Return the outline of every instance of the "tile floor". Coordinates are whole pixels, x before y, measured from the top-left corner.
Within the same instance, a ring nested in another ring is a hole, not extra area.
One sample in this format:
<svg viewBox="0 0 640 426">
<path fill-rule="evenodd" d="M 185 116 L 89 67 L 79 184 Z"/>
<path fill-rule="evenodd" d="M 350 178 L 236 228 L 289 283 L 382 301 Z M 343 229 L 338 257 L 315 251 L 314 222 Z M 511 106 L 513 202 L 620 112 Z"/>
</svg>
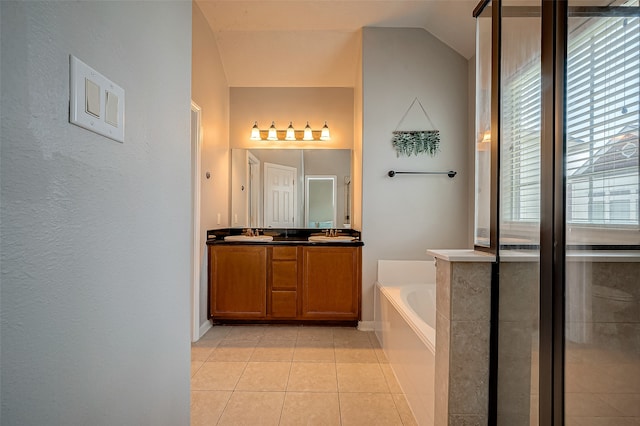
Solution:
<svg viewBox="0 0 640 426">
<path fill-rule="evenodd" d="M 362 332 L 353 328 L 285 326 L 214 326 L 199 342 L 192 344 L 191 383 L 191 425 L 317 425 L 321 426 L 340 425 L 417 425 L 375 335 L 371 332 Z"/>
</svg>

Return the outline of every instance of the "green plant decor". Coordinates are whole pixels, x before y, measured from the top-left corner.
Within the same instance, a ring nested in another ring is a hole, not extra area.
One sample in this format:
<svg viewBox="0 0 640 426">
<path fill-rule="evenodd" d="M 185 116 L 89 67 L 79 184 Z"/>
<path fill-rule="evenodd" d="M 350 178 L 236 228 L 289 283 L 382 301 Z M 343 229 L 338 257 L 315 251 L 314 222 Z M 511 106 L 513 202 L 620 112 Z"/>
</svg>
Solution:
<svg viewBox="0 0 640 426">
<path fill-rule="evenodd" d="M 397 156 L 404 155 L 408 156 L 422 154 L 426 153 L 433 157 L 440 149 L 440 135 L 438 130 L 424 130 L 422 131 L 393 131 L 392 144 L 396 152 Z"/>
</svg>

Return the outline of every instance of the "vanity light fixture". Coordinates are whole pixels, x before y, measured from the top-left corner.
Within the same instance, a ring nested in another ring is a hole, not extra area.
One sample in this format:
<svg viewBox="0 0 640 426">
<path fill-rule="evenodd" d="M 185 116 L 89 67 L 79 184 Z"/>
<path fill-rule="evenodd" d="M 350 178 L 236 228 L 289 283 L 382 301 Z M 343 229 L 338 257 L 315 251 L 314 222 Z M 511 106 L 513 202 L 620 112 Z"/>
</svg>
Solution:
<svg viewBox="0 0 640 426">
<path fill-rule="evenodd" d="M 301 140 L 306 141 L 311 141 L 318 140 L 327 141 L 331 139 L 330 132 L 327 122 L 325 121 L 324 126 L 319 130 L 312 130 L 312 129 L 308 121 L 303 130 L 295 130 L 292 123 L 290 123 L 286 130 L 277 130 L 274 120 L 268 130 L 260 130 L 256 120 L 254 124 L 251 130 L 250 140 L 257 140 L 282 141 L 297 141 Z"/>
<path fill-rule="evenodd" d="M 308 120 L 307 123 L 304 129 L 304 133 L 303 140 L 308 141 L 313 140 L 313 137 L 312 130 L 310 126 Z"/>
<path fill-rule="evenodd" d="M 261 140 L 260 131 L 257 124 L 257 121 L 255 121 L 251 131 L 251 135 L 250 139 L 253 140 Z"/>
<path fill-rule="evenodd" d="M 267 140 L 275 141 L 278 140 L 277 132 L 274 121 L 272 121 L 272 125 L 269 128 L 268 133 Z"/>
<path fill-rule="evenodd" d="M 325 140 L 330 140 L 330 132 L 326 120 L 321 130 L 321 133 L 320 140 L 327 141 Z"/>
<path fill-rule="evenodd" d="M 292 141 L 296 141 L 295 130 L 293 126 L 291 121 L 290 124 L 287 129 L 286 132 L 285 140 Z"/>
</svg>

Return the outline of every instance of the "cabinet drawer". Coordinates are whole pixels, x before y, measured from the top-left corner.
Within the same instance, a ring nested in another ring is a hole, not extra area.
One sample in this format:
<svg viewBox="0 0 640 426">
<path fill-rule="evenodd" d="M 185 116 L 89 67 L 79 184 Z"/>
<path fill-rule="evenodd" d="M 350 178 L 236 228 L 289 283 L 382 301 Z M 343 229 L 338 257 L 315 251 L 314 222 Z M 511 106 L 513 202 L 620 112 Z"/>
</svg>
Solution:
<svg viewBox="0 0 640 426">
<path fill-rule="evenodd" d="M 287 260 L 289 261 L 272 261 L 272 289 L 279 290 L 297 290 L 297 261 Z"/>
<path fill-rule="evenodd" d="M 297 307 L 297 293 L 294 291 L 271 291 L 271 316 L 275 318 L 295 318 L 297 314 L 296 305 Z"/>
<path fill-rule="evenodd" d="M 275 260 L 297 260 L 297 246 L 292 247 L 273 247 L 272 258 Z"/>
</svg>

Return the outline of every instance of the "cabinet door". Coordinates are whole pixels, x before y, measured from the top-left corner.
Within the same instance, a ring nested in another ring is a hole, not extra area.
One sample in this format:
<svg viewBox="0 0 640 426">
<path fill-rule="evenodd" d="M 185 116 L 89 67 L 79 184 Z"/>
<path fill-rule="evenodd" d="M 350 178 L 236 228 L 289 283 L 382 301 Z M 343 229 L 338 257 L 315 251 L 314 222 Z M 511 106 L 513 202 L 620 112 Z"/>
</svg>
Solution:
<svg viewBox="0 0 640 426">
<path fill-rule="evenodd" d="M 360 247 L 304 247 L 303 253 L 302 318 L 313 319 L 344 320 L 358 320 L 360 313 Z"/>
<path fill-rule="evenodd" d="M 246 246 L 219 246 L 212 249 L 210 259 L 210 280 L 211 284 L 210 295 L 210 302 L 211 316 L 223 318 L 264 318 L 266 314 L 266 260 L 267 256 L 266 247 Z"/>
</svg>

